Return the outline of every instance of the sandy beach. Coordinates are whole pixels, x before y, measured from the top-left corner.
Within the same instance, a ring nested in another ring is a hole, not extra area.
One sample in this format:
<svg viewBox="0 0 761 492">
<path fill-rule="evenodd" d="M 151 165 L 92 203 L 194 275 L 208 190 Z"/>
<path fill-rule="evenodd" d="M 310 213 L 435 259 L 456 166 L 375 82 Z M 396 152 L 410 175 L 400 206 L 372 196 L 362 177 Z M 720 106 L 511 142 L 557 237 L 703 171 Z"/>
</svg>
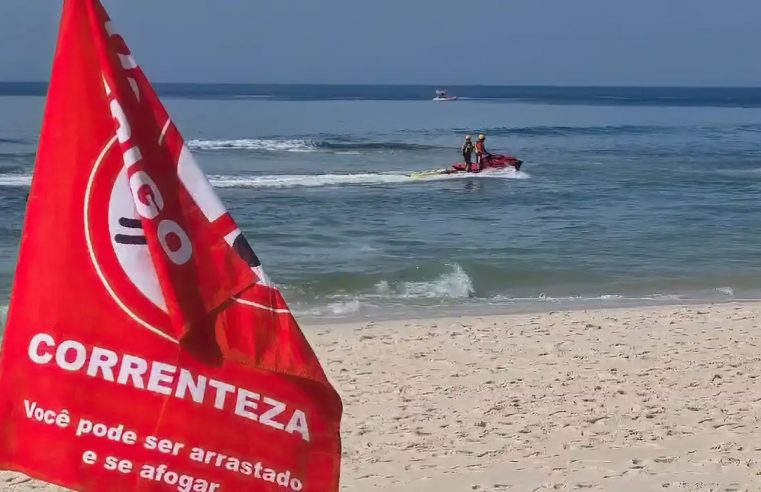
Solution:
<svg viewBox="0 0 761 492">
<path fill-rule="evenodd" d="M 521 491 L 586 489 L 623 491 L 666 490 L 761 490 L 761 356 L 759 326 L 761 303 L 723 304 L 557 312 L 537 314 L 399 321 L 304 327 L 344 401 L 342 489 L 349 491 Z M 0 474 L 2 491 L 61 490 L 12 474 Z"/>
<path fill-rule="evenodd" d="M 49 482 L 89 492 L 376 492 L 761 491 L 761 69 L 751 48 L 761 43 L 761 2 L 672 1 L 314 2 L 251 2 L 66 0 L 55 2 L 0 0 L 0 492 L 75 492 Z"/>
</svg>

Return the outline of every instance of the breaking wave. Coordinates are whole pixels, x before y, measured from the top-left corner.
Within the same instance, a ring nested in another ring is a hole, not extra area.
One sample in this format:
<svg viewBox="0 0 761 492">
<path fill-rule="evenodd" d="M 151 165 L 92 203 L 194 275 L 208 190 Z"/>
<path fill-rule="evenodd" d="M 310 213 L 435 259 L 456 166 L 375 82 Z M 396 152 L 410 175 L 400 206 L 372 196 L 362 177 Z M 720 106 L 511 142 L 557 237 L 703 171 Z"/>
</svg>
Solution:
<svg viewBox="0 0 761 492">
<path fill-rule="evenodd" d="M 2 174 L 0 177 L 0 187 L 30 187 L 32 178 L 31 175 L 19 174 Z"/>
<path fill-rule="evenodd" d="M 451 265 L 451 272 L 445 273 L 431 281 L 413 282 L 403 282 L 401 285 L 401 293 L 402 297 L 448 298 L 463 298 L 472 297 L 475 292 L 472 280 L 459 264 Z"/>
<path fill-rule="evenodd" d="M 339 317 L 351 315 L 359 312 L 363 304 L 357 299 L 355 298 L 350 300 L 333 302 L 321 307 L 311 308 L 303 313 L 307 315 L 320 317 L 324 316 L 331 317 Z"/>
<path fill-rule="evenodd" d="M 455 263 L 448 266 L 450 270 L 431 280 L 425 281 L 406 281 L 392 283 L 384 280 L 379 282 L 375 285 L 375 295 L 383 297 L 396 297 L 405 299 L 418 298 L 447 298 L 452 299 L 473 297 L 475 292 L 472 280 L 461 266 Z"/>
<path fill-rule="evenodd" d="M 306 139 L 286 139 L 282 140 L 272 139 L 240 139 L 218 140 L 202 140 L 194 139 L 187 142 L 188 146 L 192 149 L 209 151 L 216 150 L 245 150 L 260 151 L 283 152 L 312 152 L 319 149 L 314 142 Z"/>
</svg>

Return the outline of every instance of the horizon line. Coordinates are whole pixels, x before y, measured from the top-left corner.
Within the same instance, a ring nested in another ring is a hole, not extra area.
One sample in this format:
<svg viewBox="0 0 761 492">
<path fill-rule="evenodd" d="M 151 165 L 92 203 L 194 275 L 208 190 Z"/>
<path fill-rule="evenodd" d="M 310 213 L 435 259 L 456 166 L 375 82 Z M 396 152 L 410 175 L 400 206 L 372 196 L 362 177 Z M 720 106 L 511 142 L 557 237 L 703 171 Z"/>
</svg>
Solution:
<svg viewBox="0 0 761 492">
<path fill-rule="evenodd" d="M 761 85 L 666 85 L 644 84 L 639 85 L 619 84 L 551 84 L 538 83 L 534 84 L 492 84 L 458 83 L 447 84 L 384 82 L 371 83 L 367 82 L 239 82 L 209 82 L 165 81 L 154 81 L 153 84 L 158 85 L 237 86 L 336 86 L 359 87 L 468 87 L 497 88 L 582 88 L 593 89 L 597 88 L 634 89 L 761 89 Z M 25 84 L 48 85 L 50 81 L 38 80 L 0 80 L 0 85 Z"/>
</svg>

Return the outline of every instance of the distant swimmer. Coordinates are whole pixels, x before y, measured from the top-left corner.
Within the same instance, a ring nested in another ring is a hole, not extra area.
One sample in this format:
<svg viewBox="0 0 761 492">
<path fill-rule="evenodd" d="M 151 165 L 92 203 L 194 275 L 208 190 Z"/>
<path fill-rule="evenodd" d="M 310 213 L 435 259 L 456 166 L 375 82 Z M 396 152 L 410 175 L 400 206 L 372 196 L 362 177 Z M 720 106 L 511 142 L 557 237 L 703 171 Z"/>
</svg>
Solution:
<svg viewBox="0 0 761 492">
<path fill-rule="evenodd" d="M 492 155 L 486 150 L 485 145 L 486 136 L 483 134 L 479 134 L 478 141 L 475 146 L 476 156 L 477 156 L 478 170 L 483 170 L 486 166 L 486 160 L 491 158 Z"/>
<path fill-rule="evenodd" d="M 474 149 L 474 146 L 471 139 L 471 135 L 467 135 L 463 144 L 461 148 L 462 154 L 466 164 L 466 172 L 472 172 L 472 153 Z"/>
</svg>

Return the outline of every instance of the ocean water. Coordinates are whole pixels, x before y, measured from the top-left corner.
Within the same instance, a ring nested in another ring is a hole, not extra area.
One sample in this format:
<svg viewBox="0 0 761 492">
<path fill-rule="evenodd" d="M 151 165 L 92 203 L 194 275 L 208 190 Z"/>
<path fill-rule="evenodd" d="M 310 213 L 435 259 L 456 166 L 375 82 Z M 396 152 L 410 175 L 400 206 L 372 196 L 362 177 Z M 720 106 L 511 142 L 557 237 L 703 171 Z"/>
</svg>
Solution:
<svg viewBox="0 0 761 492">
<path fill-rule="evenodd" d="M 290 303 L 303 318 L 386 317 L 693 301 L 761 298 L 761 89 L 705 89 L 462 87 L 448 88 L 463 98 L 455 103 L 432 103 L 433 86 L 236 86 L 160 84 L 165 104 L 214 185 Z M 0 305 L 6 306 L 10 291 L 44 103 L 44 84 L 0 84 Z M 487 133 L 489 150 L 517 155 L 526 162 L 522 171 L 426 179 L 411 179 L 410 172 L 446 167 L 457 160 L 463 134 Z"/>
</svg>

